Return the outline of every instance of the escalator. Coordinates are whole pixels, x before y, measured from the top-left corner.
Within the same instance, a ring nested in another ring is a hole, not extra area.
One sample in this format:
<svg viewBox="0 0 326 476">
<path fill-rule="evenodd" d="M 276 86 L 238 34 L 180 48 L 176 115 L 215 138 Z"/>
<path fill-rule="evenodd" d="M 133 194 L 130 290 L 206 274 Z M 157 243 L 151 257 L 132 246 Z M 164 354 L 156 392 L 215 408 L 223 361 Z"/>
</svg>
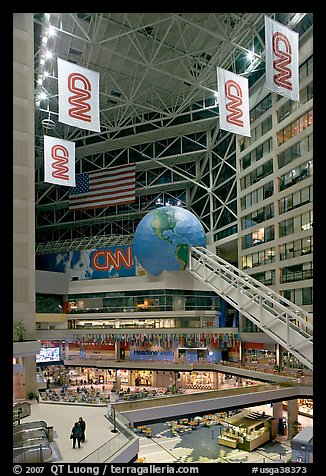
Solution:
<svg viewBox="0 0 326 476">
<path fill-rule="evenodd" d="M 33 421 L 35 422 L 30 422 L 19 425 L 13 428 L 13 463 L 38 463 L 47 461 L 52 456 L 52 449 L 50 445 L 51 437 L 49 437 L 49 431 L 53 429 L 48 427 L 45 421 Z"/>
<path fill-rule="evenodd" d="M 313 319 L 312 315 L 263 284 L 203 247 L 189 247 L 189 271 L 199 279 L 204 282 L 221 297 L 268 335 L 294 356 L 308 368 L 313 370 Z"/>
</svg>

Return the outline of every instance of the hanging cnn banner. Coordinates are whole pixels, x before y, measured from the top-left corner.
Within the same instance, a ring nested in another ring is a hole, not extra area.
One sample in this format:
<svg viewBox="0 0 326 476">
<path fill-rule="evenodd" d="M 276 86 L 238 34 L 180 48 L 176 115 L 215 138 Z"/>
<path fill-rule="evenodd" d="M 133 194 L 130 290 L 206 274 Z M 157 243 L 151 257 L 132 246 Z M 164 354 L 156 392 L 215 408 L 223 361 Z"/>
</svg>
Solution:
<svg viewBox="0 0 326 476">
<path fill-rule="evenodd" d="M 279 23 L 266 16 L 265 17 L 265 27 L 266 65 L 266 88 L 282 96 L 284 96 L 296 101 L 300 101 L 299 92 L 299 37 L 298 33 Z"/>
<path fill-rule="evenodd" d="M 61 185 L 72 187 L 76 186 L 75 175 L 75 144 L 76 143 L 48 136 L 44 136 L 44 181 L 52 184 Z"/>
<path fill-rule="evenodd" d="M 250 137 L 251 135 L 250 128 L 249 105 L 248 79 L 233 73 L 229 71 L 218 67 L 217 72 L 219 100 L 219 106 L 220 128 L 227 131 Z"/>
<path fill-rule="evenodd" d="M 76 65 L 67 61 L 58 58 L 58 82 L 59 104 L 59 121 L 63 123 L 83 129 L 100 132 L 99 97 L 99 73 L 90 70 Z"/>
</svg>

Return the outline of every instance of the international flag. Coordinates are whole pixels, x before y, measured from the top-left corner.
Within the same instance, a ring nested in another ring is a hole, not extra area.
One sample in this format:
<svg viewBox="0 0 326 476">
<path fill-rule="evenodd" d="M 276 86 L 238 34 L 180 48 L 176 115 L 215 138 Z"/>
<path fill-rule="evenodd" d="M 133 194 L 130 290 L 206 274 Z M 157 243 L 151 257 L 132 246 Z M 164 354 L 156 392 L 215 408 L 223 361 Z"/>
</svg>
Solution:
<svg viewBox="0 0 326 476">
<path fill-rule="evenodd" d="M 69 197 L 69 209 L 72 210 L 96 208 L 101 208 L 105 207 L 131 203 L 135 202 L 135 164 L 121 165 L 123 166 L 112 167 L 108 169 L 102 169 L 96 172 L 84 173 L 76 175 L 76 186 L 70 188 Z"/>
</svg>

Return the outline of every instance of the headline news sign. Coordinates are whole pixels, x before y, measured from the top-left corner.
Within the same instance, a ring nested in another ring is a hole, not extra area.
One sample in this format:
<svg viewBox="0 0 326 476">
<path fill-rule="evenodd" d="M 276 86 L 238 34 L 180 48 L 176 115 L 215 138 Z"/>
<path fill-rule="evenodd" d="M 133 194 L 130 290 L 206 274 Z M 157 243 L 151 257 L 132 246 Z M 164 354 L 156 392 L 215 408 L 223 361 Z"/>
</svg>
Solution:
<svg viewBox="0 0 326 476">
<path fill-rule="evenodd" d="M 74 251 L 69 252 L 36 256 L 36 263 L 37 269 L 47 271 L 69 273 L 70 279 L 74 278 L 83 279 L 98 279 L 118 277 L 127 277 L 136 275 L 136 260 L 133 254 L 133 250 L 132 246 L 113 246 L 113 247 Z"/>
</svg>

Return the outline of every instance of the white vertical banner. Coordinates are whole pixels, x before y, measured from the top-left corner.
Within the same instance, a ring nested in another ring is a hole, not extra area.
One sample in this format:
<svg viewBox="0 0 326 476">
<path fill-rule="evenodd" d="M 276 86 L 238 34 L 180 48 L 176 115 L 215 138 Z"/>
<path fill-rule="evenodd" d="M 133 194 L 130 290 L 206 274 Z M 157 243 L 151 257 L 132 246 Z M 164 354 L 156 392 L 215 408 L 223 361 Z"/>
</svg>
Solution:
<svg viewBox="0 0 326 476">
<path fill-rule="evenodd" d="M 59 105 L 59 121 L 63 123 L 83 129 L 100 132 L 99 90 L 99 73 L 90 70 L 67 61 L 58 58 L 58 83 Z"/>
<path fill-rule="evenodd" d="M 71 187 L 75 187 L 76 183 L 75 178 L 75 144 L 76 143 L 48 136 L 44 136 L 44 181 L 50 183 L 58 185 L 62 185 Z"/>
<path fill-rule="evenodd" d="M 265 22 L 266 74 L 266 88 L 278 94 L 289 98 L 295 101 L 299 101 L 299 37 L 298 33 L 292 30 L 267 16 L 265 16 Z"/>
<path fill-rule="evenodd" d="M 224 130 L 249 137 L 251 136 L 250 127 L 249 104 L 249 94 L 248 79 L 233 73 L 229 71 L 218 67 L 217 69 L 219 108 L 220 128 Z"/>
</svg>

